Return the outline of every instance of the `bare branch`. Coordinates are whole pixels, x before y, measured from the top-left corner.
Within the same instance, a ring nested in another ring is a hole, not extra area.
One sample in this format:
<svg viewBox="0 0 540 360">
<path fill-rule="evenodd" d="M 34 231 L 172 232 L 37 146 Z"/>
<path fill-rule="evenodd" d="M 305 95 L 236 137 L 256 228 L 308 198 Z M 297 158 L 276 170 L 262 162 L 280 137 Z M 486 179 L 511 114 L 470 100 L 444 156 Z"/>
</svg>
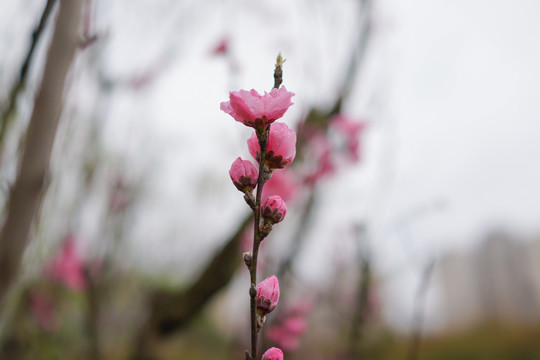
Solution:
<svg viewBox="0 0 540 360">
<path fill-rule="evenodd" d="M 0 239 L 0 299 L 2 299 L 17 273 L 20 265 L 22 255 L 30 235 L 32 223 L 38 213 L 45 188 L 51 153 L 60 116 L 62 104 L 62 100 L 67 74 L 72 62 L 79 43 L 79 38 L 77 32 L 82 5 L 82 0 L 62 0 L 51 44 L 47 56 L 41 88 L 37 95 L 28 130 L 26 142 L 20 170 L 10 196 L 7 218 Z"/>
</svg>

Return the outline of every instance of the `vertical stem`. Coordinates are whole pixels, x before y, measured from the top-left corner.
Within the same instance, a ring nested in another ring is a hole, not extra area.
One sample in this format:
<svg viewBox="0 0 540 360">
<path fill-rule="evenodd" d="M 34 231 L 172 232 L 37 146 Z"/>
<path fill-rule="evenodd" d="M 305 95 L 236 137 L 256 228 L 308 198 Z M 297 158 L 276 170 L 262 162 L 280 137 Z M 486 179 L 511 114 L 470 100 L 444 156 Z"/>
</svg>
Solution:
<svg viewBox="0 0 540 360">
<path fill-rule="evenodd" d="M 423 269 L 419 286 L 416 294 L 413 324 L 413 333 L 411 336 L 407 358 L 409 360 L 417 360 L 420 347 L 424 309 L 425 296 L 428 289 L 430 280 L 436 263 L 435 260 L 430 260 Z"/>
<path fill-rule="evenodd" d="M 261 241 L 260 232 L 260 213 L 261 199 L 263 187 L 267 179 L 266 166 L 265 168 L 266 153 L 270 130 L 270 124 L 266 128 L 261 131 L 256 130 L 258 140 L 260 149 L 259 168 L 254 212 L 254 232 L 253 249 L 251 263 L 249 268 L 250 274 L 250 281 L 251 283 L 249 292 L 250 296 L 250 312 L 251 334 L 251 360 L 258 360 L 257 354 L 258 330 L 256 307 L 256 275 L 259 246 Z M 279 54 L 274 73 L 274 88 L 278 89 L 282 82 L 282 66 L 283 60 Z"/>
<path fill-rule="evenodd" d="M 98 286 L 95 280 L 90 273 L 90 269 L 85 267 L 84 271 L 87 282 L 86 298 L 87 302 L 86 323 L 88 339 L 88 350 L 89 358 L 93 360 L 97 360 L 101 359 L 99 348 L 99 334 L 98 327 L 99 311 Z"/>
<path fill-rule="evenodd" d="M 257 360 L 257 350 L 258 332 L 257 325 L 256 302 L 256 277 L 257 261 L 260 242 L 260 211 L 262 191 L 266 178 L 265 168 L 266 150 L 270 129 L 270 125 L 268 125 L 267 129 L 257 134 L 260 148 L 259 171 L 257 186 L 254 214 L 254 235 L 252 259 L 250 269 L 250 279 L 251 283 L 250 290 L 250 304 L 251 326 L 251 355 L 253 360 Z"/>
</svg>

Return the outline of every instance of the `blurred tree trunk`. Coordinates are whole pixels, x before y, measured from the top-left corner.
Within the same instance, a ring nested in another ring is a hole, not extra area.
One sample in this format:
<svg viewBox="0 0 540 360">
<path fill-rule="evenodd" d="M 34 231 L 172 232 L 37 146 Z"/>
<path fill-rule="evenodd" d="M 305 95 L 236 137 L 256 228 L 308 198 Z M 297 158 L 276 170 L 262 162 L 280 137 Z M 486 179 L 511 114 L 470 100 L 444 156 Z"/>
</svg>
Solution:
<svg viewBox="0 0 540 360">
<path fill-rule="evenodd" d="M 0 300 L 2 300 L 18 272 L 23 252 L 30 236 L 32 223 L 38 213 L 45 188 L 51 153 L 60 116 L 65 85 L 67 74 L 75 55 L 76 50 L 79 44 L 78 27 L 82 6 L 82 0 L 62 0 L 58 2 L 60 7 L 51 44 L 48 50 L 42 83 L 35 102 L 26 137 L 26 143 L 19 172 L 14 185 L 11 190 L 6 221 L 0 239 Z"/>
</svg>

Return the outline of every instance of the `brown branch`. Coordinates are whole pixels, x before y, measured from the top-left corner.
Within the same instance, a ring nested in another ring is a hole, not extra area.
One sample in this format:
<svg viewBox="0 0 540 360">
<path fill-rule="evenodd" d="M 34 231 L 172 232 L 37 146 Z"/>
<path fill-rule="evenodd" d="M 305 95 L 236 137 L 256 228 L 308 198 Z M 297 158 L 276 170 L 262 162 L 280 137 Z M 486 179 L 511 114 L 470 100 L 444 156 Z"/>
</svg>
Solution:
<svg viewBox="0 0 540 360">
<path fill-rule="evenodd" d="M 252 216 L 246 216 L 236 231 L 229 239 L 223 248 L 213 257 L 197 280 L 187 289 L 181 292 L 156 291 L 151 297 L 151 308 L 148 320 L 139 333 L 137 341 L 136 354 L 132 354 L 132 359 L 152 359 L 151 345 L 158 339 L 167 337 L 178 331 L 182 330 L 201 311 L 211 298 L 227 285 L 241 264 L 241 258 L 239 250 L 240 240 L 245 231 L 252 222 Z"/>
<path fill-rule="evenodd" d="M 407 360 L 413 360 L 417 359 L 419 354 L 422 330 L 423 322 L 425 299 L 426 295 L 434 269 L 435 269 L 436 261 L 432 259 L 428 261 L 423 270 L 422 270 L 420 282 L 415 298 L 413 320 L 413 332 L 410 339 L 409 348 L 407 356 Z"/>
<path fill-rule="evenodd" d="M 14 185 L 11 190 L 7 217 L 0 239 L 0 299 L 4 297 L 7 290 L 18 272 L 23 252 L 29 239 L 32 223 L 38 213 L 45 188 L 51 153 L 60 116 L 62 104 L 62 96 L 64 91 L 67 74 L 72 62 L 79 43 L 77 31 L 82 5 L 82 0 L 61 0 L 59 13 L 51 44 L 48 50 L 42 83 L 36 99 L 27 134 L 26 145 L 22 158 L 21 167 Z"/>
<path fill-rule="evenodd" d="M 353 359 L 361 358 L 360 346 L 362 345 L 363 330 L 369 310 L 369 295 L 371 287 L 371 264 L 369 252 L 366 250 L 367 241 L 363 227 L 357 227 L 357 236 L 359 237 L 358 262 L 358 279 L 356 300 L 351 319 L 351 326 L 349 335 L 348 352 L 348 358 Z"/>
<path fill-rule="evenodd" d="M 2 114 L 0 126 L 0 144 L 2 144 L 4 139 L 10 117 L 14 110 L 18 94 L 25 85 L 29 67 L 35 51 L 38 42 L 44 30 L 48 18 L 51 13 L 56 0 L 47 0 L 47 1 L 39 22 L 32 34 L 32 40 L 26 56 L 19 72 L 19 76 L 10 91 L 7 104 Z"/>
</svg>

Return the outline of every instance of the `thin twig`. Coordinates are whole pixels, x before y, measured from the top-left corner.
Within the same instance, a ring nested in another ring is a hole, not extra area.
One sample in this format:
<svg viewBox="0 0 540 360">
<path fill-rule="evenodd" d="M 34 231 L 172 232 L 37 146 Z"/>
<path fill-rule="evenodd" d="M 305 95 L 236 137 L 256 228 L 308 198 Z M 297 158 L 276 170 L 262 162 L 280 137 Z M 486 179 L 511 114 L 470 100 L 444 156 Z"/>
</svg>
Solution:
<svg viewBox="0 0 540 360">
<path fill-rule="evenodd" d="M 423 269 L 419 286 L 417 290 L 414 307 L 415 306 L 413 317 L 413 332 L 410 341 L 409 349 L 407 357 L 408 360 L 414 360 L 418 358 L 418 355 L 420 346 L 424 311 L 426 293 L 429 287 L 431 277 L 436 265 L 436 260 L 430 260 Z"/>
<path fill-rule="evenodd" d="M 14 110 L 18 94 L 25 85 L 29 68 L 35 52 L 36 46 L 43 33 L 48 18 L 51 13 L 56 0 L 47 0 L 47 1 L 39 22 L 32 34 L 32 40 L 23 63 L 20 69 L 18 78 L 11 89 L 8 98 L 7 105 L 2 113 L 0 128 L 0 144 L 3 144 L 5 135 L 10 117 Z"/>
<path fill-rule="evenodd" d="M 256 131 L 260 149 L 259 162 L 259 170 L 256 195 L 255 200 L 255 207 L 253 208 L 254 228 L 253 249 L 251 262 L 249 267 L 250 277 L 250 286 L 249 290 L 250 300 L 250 313 L 251 335 L 251 359 L 258 360 L 257 351 L 258 335 L 259 329 L 257 319 L 256 304 L 257 264 L 259 248 L 262 239 L 260 229 L 261 200 L 263 187 L 268 177 L 269 173 L 265 164 L 267 147 L 271 124 L 261 131 Z M 277 60 L 274 72 L 274 88 L 278 89 L 283 80 L 282 65 L 284 61 L 279 53 Z"/>
</svg>

